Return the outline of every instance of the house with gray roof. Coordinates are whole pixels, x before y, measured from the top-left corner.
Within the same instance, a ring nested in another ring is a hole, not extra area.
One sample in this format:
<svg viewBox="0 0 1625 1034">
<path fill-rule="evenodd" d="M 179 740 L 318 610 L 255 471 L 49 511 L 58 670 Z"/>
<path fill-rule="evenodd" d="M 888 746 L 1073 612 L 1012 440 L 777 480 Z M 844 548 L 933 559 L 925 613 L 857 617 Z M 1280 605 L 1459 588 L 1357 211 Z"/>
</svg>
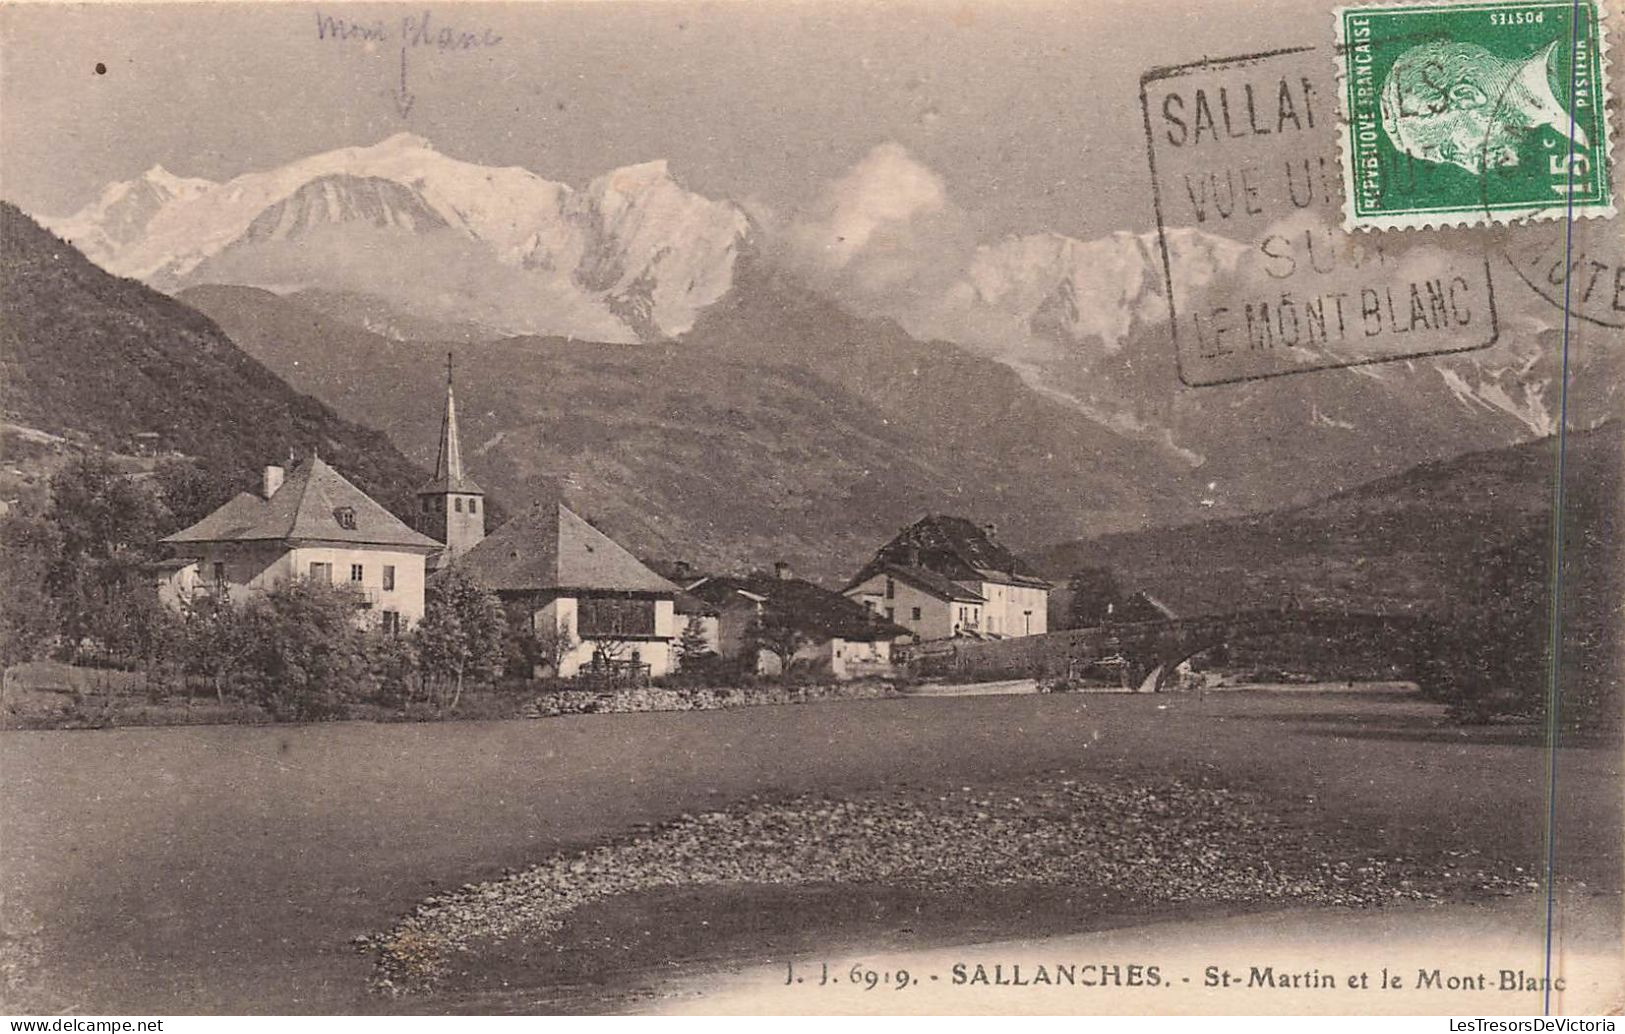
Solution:
<svg viewBox="0 0 1625 1034">
<path fill-rule="evenodd" d="M 568 678 L 589 667 L 616 671 L 630 669 L 655 678 L 676 668 L 675 642 L 681 633 L 675 606 L 681 590 L 563 504 L 547 502 L 513 518 L 453 561 L 456 567 L 501 598 L 511 620 L 524 620 L 535 634 L 560 637 L 571 647 L 563 652 L 554 675 Z"/>
<path fill-rule="evenodd" d="M 1053 586 L 998 540 L 993 525 L 979 525 L 959 516 L 929 515 L 900 531 L 848 582 L 842 593 L 908 630 L 920 641 L 954 637 L 1007 638 L 1046 633 L 1048 598 Z"/>
<path fill-rule="evenodd" d="M 191 526 L 161 539 L 188 563 L 172 565 L 165 578 L 194 592 L 207 592 L 239 602 L 296 577 L 355 588 L 384 629 L 403 630 L 423 616 L 426 557 L 441 550 L 442 544 L 412 529 L 314 454 L 289 472 L 280 466 L 265 467 L 260 493 L 242 492 Z"/>
</svg>

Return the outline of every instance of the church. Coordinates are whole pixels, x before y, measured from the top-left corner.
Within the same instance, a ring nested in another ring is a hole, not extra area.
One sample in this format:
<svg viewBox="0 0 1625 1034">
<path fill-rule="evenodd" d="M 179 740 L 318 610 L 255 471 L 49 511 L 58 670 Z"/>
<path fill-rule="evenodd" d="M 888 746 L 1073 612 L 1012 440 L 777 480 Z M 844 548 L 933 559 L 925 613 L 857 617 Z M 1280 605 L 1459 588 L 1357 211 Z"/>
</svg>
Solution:
<svg viewBox="0 0 1625 1034">
<path fill-rule="evenodd" d="M 260 493 L 243 492 L 195 524 L 161 540 L 185 555 L 161 568 L 159 597 L 175 605 L 190 594 L 213 593 L 238 602 L 294 577 L 352 586 L 361 594 L 365 610 L 387 631 L 406 631 L 423 617 L 426 580 L 453 565 L 501 598 L 511 618 L 562 643 L 550 673 L 567 678 L 586 668 L 631 671 L 652 678 L 677 667 L 674 644 L 680 633 L 674 604 L 681 591 L 562 503 L 539 504 L 486 537 L 486 494 L 464 467 L 450 356 L 435 473 L 417 492 L 412 527 L 401 521 L 314 454 L 290 472 L 279 466 L 266 467 Z"/>
<path fill-rule="evenodd" d="M 435 474 L 417 493 L 416 529 L 404 523 L 314 453 L 290 471 L 277 464 L 264 468 L 259 492 L 242 492 L 198 522 L 161 540 L 184 555 L 160 567 L 159 598 L 176 607 L 186 598 L 206 593 L 238 603 L 295 577 L 351 587 L 360 595 L 363 607 L 385 631 L 406 631 L 424 616 L 426 577 L 481 542 L 485 531 L 484 492 L 463 469 L 449 359 L 447 388 Z"/>
</svg>

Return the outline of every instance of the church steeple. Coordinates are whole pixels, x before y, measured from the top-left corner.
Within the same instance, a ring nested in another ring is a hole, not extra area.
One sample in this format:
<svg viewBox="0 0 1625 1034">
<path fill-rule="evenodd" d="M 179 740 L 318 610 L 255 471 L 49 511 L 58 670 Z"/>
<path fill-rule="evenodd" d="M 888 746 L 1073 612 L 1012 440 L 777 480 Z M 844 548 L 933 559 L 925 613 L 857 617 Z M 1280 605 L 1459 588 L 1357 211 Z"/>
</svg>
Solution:
<svg viewBox="0 0 1625 1034">
<path fill-rule="evenodd" d="M 465 471 L 463 466 L 454 392 L 452 354 L 447 355 L 446 398 L 434 478 L 419 490 L 419 530 L 445 543 L 446 548 L 440 560 L 441 566 L 450 562 L 482 540 L 485 534 L 483 491 Z"/>
</svg>

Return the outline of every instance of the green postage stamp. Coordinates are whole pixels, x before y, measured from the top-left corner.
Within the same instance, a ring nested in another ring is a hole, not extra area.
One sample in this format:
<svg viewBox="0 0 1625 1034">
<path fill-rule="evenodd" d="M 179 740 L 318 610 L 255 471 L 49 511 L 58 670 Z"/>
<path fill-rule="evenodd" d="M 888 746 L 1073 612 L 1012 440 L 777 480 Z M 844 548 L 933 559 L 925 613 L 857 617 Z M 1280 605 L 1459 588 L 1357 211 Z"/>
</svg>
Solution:
<svg viewBox="0 0 1625 1034">
<path fill-rule="evenodd" d="M 1336 13 L 1344 122 L 1340 128 L 1345 196 L 1345 227 L 1351 230 L 1482 224 L 1614 214 L 1607 111 L 1606 46 L 1600 0 L 1504 0 L 1500 2 L 1384 4 L 1341 8 Z"/>
</svg>

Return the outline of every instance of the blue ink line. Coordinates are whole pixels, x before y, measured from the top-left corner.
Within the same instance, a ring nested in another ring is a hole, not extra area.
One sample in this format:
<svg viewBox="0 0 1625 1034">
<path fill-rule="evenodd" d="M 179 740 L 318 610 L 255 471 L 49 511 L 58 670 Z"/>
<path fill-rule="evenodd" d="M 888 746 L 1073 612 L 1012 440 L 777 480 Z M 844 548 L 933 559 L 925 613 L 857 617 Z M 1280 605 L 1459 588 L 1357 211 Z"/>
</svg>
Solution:
<svg viewBox="0 0 1625 1034">
<path fill-rule="evenodd" d="M 1557 748 L 1560 731 L 1561 693 L 1563 578 L 1563 513 L 1566 499 L 1565 476 L 1571 321 L 1572 276 L 1565 276 L 1564 283 L 1557 450 L 1554 478 L 1551 559 L 1552 563 L 1549 638 L 1550 663 L 1547 727 L 1547 760 L 1548 798 L 1545 871 L 1546 904 L 1543 1013 L 1551 1015 L 1555 894 L 1557 790 Z M 1569 106 L 1569 156 L 1566 173 L 1565 268 L 1572 269 L 1574 214 L 1574 175 L 1573 144 L 1575 122 L 1574 105 L 1571 95 Z M 1592 0 L 1571 0 L 1569 81 L 1571 94 L 1577 57 L 1581 5 Z"/>
</svg>

